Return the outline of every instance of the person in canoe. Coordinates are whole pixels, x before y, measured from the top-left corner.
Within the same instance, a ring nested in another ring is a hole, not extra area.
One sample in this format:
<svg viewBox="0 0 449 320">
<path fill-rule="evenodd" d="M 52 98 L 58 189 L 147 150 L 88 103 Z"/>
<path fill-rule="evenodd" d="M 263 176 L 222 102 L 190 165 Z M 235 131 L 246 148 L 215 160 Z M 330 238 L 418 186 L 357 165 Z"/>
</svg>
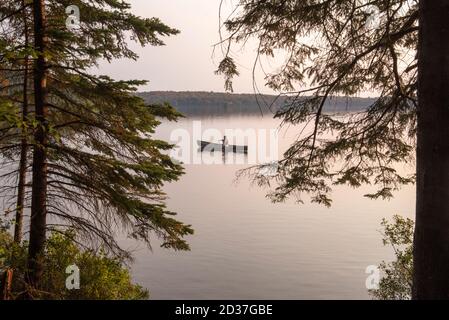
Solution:
<svg viewBox="0 0 449 320">
<path fill-rule="evenodd" d="M 220 140 L 222 143 L 224 148 L 225 147 L 228 145 L 228 140 L 226 136 L 223 136 L 225 137 L 221 140 Z"/>
<path fill-rule="evenodd" d="M 226 146 L 228 145 L 228 140 L 226 136 L 224 136 L 222 140 L 220 140 L 222 143 L 222 150 L 223 154 L 224 154 L 226 150 Z"/>
</svg>

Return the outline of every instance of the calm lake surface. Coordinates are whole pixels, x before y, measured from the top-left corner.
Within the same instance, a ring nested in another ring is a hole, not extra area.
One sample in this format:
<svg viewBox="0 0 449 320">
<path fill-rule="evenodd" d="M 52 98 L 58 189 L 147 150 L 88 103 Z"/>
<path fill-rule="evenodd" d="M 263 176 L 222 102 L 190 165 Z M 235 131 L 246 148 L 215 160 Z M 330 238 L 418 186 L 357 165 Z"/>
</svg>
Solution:
<svg viewBox="0 0 449 320">
<path fill-rule="evenodd" d="M 347 187 L 335 187 L 333 193 L 333 206 L 329 208 L 309 203 L 305 197 L 305 204 L 297 204 L 294 200 L 280 204 L 272 204 L 265 196 L 268 190 L 253 185 L 246 179 L 235 181 L 237 171 L 249 165 L 223 164 L 222 154 L 197 154 L 196 141 L 191 141 L 191 157 L 205 157 L 217 164 L 193 164 L 185 166 L 186 173 L 178 182 L 166 186 L 169 209 L 178 212 L 177 219 L 193 226 L 195 234 L 188 238 L 192 250 L 188 252 L 175 252 L 159 248 L 159 243 L 155 239 L 152 252 L 142 245 L 126 240 L 124 246 L 134 251 L 135 260 L 132 266 L 133 277 L 136 282 L 148 288 L 153 299 L 369 299 L 365 283 L 367 266 L 379 264 L 383 260 L 390 260 L 393 256 L 391 248 L 382 246 L 380 230 L 380 223 L 383 217 L 390 218 L 394 213 L 413 218 L 415 200 L 414 187 L 407 187 L 396 193 L 394 199 L 387 201 L 366 199 L 363 195 L 374 190 L 370 187 L 355 189 Z M 163 124 L 158 132 L 160 138 L 169 139 L 174 130 L 183 128 L 192 133 L 193 121 L 201 121 L 202 130 L 217 129 L 223 134 L 225 129 L 277 129 L 280 122 L 268 116 L 232 116 L 228 117 L 184 119 L 174 124 Z M 290 127 L 279 131 L 279 155 L 286 149 L 299 132 L 300 128 Z M 245 156 L 239 155 L 233 160 L 244 160 Z"/>
</svg>

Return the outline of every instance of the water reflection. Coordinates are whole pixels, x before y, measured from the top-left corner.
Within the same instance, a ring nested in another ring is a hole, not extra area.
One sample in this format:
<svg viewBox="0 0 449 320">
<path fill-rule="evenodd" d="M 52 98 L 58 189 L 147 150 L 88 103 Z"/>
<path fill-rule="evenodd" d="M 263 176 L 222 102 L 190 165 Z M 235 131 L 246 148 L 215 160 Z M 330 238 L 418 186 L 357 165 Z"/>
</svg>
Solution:
<svg viewBox="0 0 449 320">
<path fill-rule="evenodd" d="M 235 182 L 235 171 L 248 167 L 244 154 L 200 153 L 195 146 L 195 156 L 201 157 L 201 163 L 185 165 L 186 173 L 179 182 L 166 186 L 169 209 L 179 213 L 177 219 L 193 225 L 196 234 L 188 239 L 192 248 L 191 252 L 170 252 L 158 248 L 155 241 L 153 254 L 142 247 L 135 253 L 136 260 L 133 266 L 133 279 L 149 288 L 153 299 L 324 299 L 332 298 L 347 299 L 368 298 L 365 286 L 366 267 L 393 257 L 390 250 L 382 246 L 379 224 L 382 218 L 397 214 L 412 217 L 414 213 L 414 188 L 408 187 L 397 193 L 392 201 L 375 201 L 364 198 L 364 194 L 371 192 L 375 188 L 367 187 L 357 189 L 341 186 L 334 188 L 333 197 L 334 203 L 330 209 L 306 202 L 302 206 L 292 201 L 275 205 L 265 198 L 267 191 L 251 185 L 250 181 L 242 180 Z M 270 118 L 233 116 L 235 117 L 185 119 L 176 124 L 164 124 L 158 134 L 162 138 L 167 139 L 175 128 L 191 129 L 193 120 L 201 120 L 204 128 L 214 128 L 221 132 L 228 128 L 250 128 L 277 129 L 280 123 Z M 295 138 L 297 133 L 293 128 L 279 131 L 279 154 L 285 150 Z M 131 241 L 123 242 L 130 247 L 137 245 Z"/>
</svg>

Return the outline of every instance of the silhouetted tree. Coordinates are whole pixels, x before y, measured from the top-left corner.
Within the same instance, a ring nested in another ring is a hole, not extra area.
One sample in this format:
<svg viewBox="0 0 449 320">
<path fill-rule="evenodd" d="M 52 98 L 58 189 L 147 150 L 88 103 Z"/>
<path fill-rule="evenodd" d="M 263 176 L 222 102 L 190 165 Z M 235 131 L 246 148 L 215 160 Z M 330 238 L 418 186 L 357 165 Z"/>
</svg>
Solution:
<svg viewBox="0 0 449 320">
<path fill-rule="evenodd" d="M 449 134 L 449 42 L 442 40 L 449 38 L 449 22 L 447 18 L 449 11 L 449 1 L 440 0 L 432 1 L 421 0 L 419 9 L 420 15 L 420 25 L 418 59 L 419 68 L 418 91 L 419 100 L 418 107 L 417 160 L 417 199 L 414 250 L 414 282 L 413 294 L 416 299 L 449 299 L 449 280 L 445 271 L 449 264 L 449 197 L 449 171 L 447 165 L 449 161 L 449 142 L 447 138 Z"/>
<path fill-rule="evenodd" d="M 288 150 L 279 164 L 277 179 L 279 185 L 270 196 L 275 201 L 282 201 L 293 195 L 311 194 L 313 201 L 327 205 L 331 204 L 330 194 L 332 185 L 347 184 L 354 187 L 372 183 L 380 186 L 378 191 L 367 196 L 373 198 L 387 198 L 402 185 L 413 183 L 417 176 L 417 202 L 414 262 L 414 297 L 422 299 L 431 298 L 449 298 L 449 279 L 445 271 L 449 264 L 449 171 L 447 167 L 449 152 L 448 132 L 449 124 L 449 46 L 447 40 L 449 33 L 449 1 L 445 0 L 324 0 L 295 1 L 291 0 L 240 0 L 235 12 L 223 23 L 229 35 L 223 39 L 225 56 L 216 72 L 226 75 L 226 89 L 232 89 L 232 78 L 238 75 L 238 69 L 232 55 L 232 45 L 253 38 L 258 40 L 257 60 L 262 56 L 272 56 L 280 52 L 287 57 L 283 66 L 273 73 L 266 74 L 267 86 L 289 95 L 288 102 L 275 115 L 286 123 L 297 125 L 307 123 L 302 135 Z M 341 117 L 322 111 L 326 101 L 333 96 L 356 95 L 369 90 L 379 93 L 379 98 L 366 111 Z M 397 171 L 398 164 L 414 162 L 417 149 L 417 175 L 404 175 Z M 257 175 L 257 167 L 249 171 L 262 184 L 269 182 L 266 177 Z"/>
</svg>

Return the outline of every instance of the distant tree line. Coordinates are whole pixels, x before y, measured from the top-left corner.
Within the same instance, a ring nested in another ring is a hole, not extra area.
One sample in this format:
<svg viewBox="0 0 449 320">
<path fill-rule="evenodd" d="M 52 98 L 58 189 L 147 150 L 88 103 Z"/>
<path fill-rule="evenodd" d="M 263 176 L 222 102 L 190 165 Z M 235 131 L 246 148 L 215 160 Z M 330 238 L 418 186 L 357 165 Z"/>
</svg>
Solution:
<svg viewBox="0 0 449 320">
<path fill-rule="evenodd" d="M 287 104 L 291 97 L 287 96 L 266 95 L 254 94 L 242 94 L 211 92 L 205 92 L 185 91 L 181 92 L 169 91 L 138 92 L 138 96 L 144 99 L 146 103 L 153 104 L 168 103 L 173 106 L 180 112 L 188 116 L 215 115 L 250 114 L 261 114 L 268 115 L 276 113 L 283 106 Z M 366 110 L 375 100 L 371 98 L 343 97 L 334 97 L 326 101 L 325 111 L 330 112 L 350 112 Z"/>
</svg>

